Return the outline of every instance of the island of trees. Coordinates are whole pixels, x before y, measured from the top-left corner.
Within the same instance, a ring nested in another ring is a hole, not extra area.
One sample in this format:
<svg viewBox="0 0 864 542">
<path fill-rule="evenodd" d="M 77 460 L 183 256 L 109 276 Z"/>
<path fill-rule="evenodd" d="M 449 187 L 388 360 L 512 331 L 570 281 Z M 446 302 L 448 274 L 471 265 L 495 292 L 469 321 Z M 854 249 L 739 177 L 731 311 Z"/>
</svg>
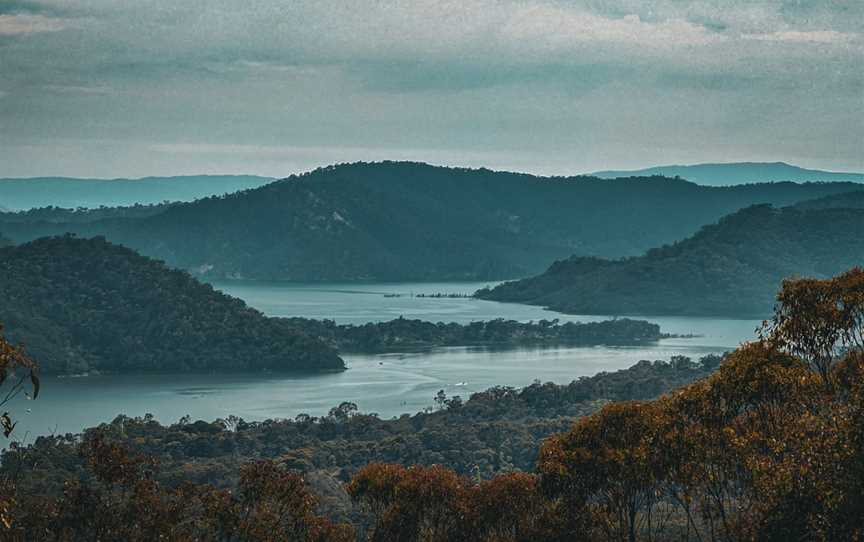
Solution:
<svg viewBox="0 0 864 542">
<path fill-rule="evenodd" d="M 661 331 L 659 325 L 645 321 L 624 318 L 595 322 L 570 322 L 560 323 L 558 319 L 527 323 L 501 319 L 474 322 L 467 324 L 431 322 L 414 319 L 400 318 L 385 322 L 358 325 L 338 324 L 331 320 L 315 320 L 303 318 L 287 318 L 289 324 L 343 352 L 382 352 L 443 346 L 479 346 L 510 347 L 534 345 L 566 345 L 579 346 L 602 345 L 633 345 L 656 341 L 666 336 Z"/>
<path fill-rule="evenodd" d="M 439 395 L 437 411 L 383 421 L 344 402 L 324 417 L 254 423 L 233 419 L 162 426 L 150 418 L 122 418 L 81 435 L 43 437 L 30 446 L 14 446 L 3 455 L 0 497 L 0 528 L 5 539 L 75 540 L 96 539 L 371 541 L 562 541 L 566 540 L 649 541 L 861 540 L 864 531 L 864 271 L 856 268 L 830 279 L 789 279 L 782 284 L 774 317 L 764 325 L 758 338 L 720 359 L 693 361 L 678 357 L 669 363 L 641 363 L 627 371 L 580 380 L 566 386 L 536 384 L 521 390 L 494 388 L 463 401 Z"/>
</svg>

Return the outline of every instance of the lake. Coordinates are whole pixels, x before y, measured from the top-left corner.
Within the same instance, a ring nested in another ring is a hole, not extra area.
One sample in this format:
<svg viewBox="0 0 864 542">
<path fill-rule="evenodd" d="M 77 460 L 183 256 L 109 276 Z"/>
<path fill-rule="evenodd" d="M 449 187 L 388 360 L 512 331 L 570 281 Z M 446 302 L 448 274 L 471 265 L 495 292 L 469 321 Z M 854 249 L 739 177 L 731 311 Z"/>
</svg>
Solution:
<svg viewBox="0 0 864 542">
<path fill-rule="evenodd" d="M 499 350 L 484 348 L 440 348 L 422 352 L 373 355 L 343 354 L 349 370 L 339 373 L 299 375 L 130 375 L 71 378 L 45 377 L 38 401 L 16 398 L 13 408 L 20 423 L 12 437 L 28 442 L 38 435 L 72 432 L 107 421 L 120 413 L 136 417 L 150 412 L 165 424 L 188 414 L 194 419 L 212 420 L 233 414 L 248 420 L 294 417 L 301 412 L 319 416 L 343 401 L 355 402 L 361 411 L 378 413 L 385 418 L 430 407 L 437 390 L 463 397 L 495 385 L 526 386 L 536 379 L 564 384 L 578 377 L 625 368 L 642 359 L 666 359 L 678 353 L 696 358 L 706 354 L 724 352 L 753 337 L 758 321 L 720 318 L 644 317 L 659 324 L 665 333 L 700 335 L 694 338 L 664 339 L 653 345 L 634 347 L 566 347 Z M 468 294 L 490 283 L 311 284 L 218 282 L 213 286 L 272 316 L 298 316 L 333 319 L 340 324 L 390 320 L 399 317 L 460 323 L 500 318 L 523 321 L 547 319 L 582 321 L 603 320 L 610 316 L 565 315 L 530 306 L 460 298 L 417 297 L 434 294 Z"/>
</svg>

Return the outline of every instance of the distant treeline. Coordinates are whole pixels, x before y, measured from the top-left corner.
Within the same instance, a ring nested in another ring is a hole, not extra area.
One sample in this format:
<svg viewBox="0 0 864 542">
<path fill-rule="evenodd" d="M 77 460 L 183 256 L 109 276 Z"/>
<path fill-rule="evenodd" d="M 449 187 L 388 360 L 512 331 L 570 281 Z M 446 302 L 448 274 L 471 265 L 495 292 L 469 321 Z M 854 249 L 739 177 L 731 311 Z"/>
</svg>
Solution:
<svg viewBox="0 0 864 542">
<path fill-rule="evenodd" d="M 293 327 L 343 352 L 376 352 L 439 346 L 465 346 L 478 345 L 501 346 L 534 345 L 631 345 L 655 341 L 663 337 L 659 325 L 642 320 L 622 319 L 582 323 L 570 322 L 560 323 L 557 319 L 525 323 L 501 319 L 474 322 L 467 324 L 433 322 L 401 318 L 379 323 L 368 323 L 360 325 L 338 324 L 331 320 L 314 320 L 302 318 L 290 318 L 286 321 Z"/>
</svg>

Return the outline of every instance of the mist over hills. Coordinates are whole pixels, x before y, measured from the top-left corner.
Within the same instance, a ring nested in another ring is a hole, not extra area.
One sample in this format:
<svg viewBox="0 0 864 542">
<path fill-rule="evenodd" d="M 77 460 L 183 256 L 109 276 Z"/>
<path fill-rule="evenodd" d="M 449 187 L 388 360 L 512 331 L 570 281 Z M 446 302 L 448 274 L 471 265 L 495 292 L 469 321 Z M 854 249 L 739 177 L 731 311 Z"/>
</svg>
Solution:
<svg viewBox="0 0 864 542">
<path fill-rule="evenodd" d="M 148 177 L 137 179 L 91 179 L 60 177 L 14 178 L 0 178 L 0 211 L 19 210 L 49 206 L 72 207 L 125 206 L 139 204 L 156 204 L 165 201 L 190 201 L 207 196 L 218 195 L 261 186 L 275 180 L 270 178 L 246 175 L 202 175 L 198 176 Z"/>
<path fill-rule="evenodd" d="M 332 348 L 296 329 L 285 320 L 266 317 L 240 300 L 224 294 L 182 272 L 101 239 L 80 239 L 67 236 L 41 239 L 18 246 L 0 247 L 0 320 L 5 326 L 4 333 L 15 342 L 25 343 L 28 353 L 39 361 L 42 371 L 50 373 L 126 372 L 342 370 L 345 365 Z"/>
<path fill-rule="evenodd" d="M 740 184 L 789 181 L 794 182 L 864 182 L 864 173 L 852 172 L 836 172 L 802 168 L 782 162 L 767 163 L 763 162 L 742 162 L 740 163 L 708 163 L 704 164 L 659 166 L 634 170 L 611 170 L 594 172 L 589 175 L 604 178 L 614 178 L 636 176 L 653 176 L 680 177 L 695 183 L 708 186 L 727 186 Z"/>
<path fill-rule="evenodd" d="M 505 283 L 491 290 L 481 290 L 476 296 L 485 299 L 542 305 L 558 311 L 581 314 L 652 315 L 699 315 L 766 316 L 772 309 L 778 285 L 783 278 L 795 276 L 827 277 L 864 263 L 864 209 L 835 207 L 806 209 L 792 207 L 779 209 L 766 205 L 756 205 L 731 214 L 682 241 L 650 250 L 642 256 L 617 260 L 577 257 L 555 262 L 546 272 L 531 278 Z"/>
<path fill-rule="evenodd" d="M 0 232 L 17 242 L 69 232 L 85 236 L 99 235 L 206 278 L 229 278 L 316 281 L 339 280 L 477 280 L 515 278 L 541 272 L 553 261 L 573 255 L 612 257 L 639 255 L 649 248 L 679 240 L 728 213 L 758 202 L 784 206 L 804 200 L 855 190 L 855 183 L 808 184 L 778 183 L 729 187 L 706 187 L 678 179 L 647 177 L 610 180 L 587 177 L 539 177 L 526 174 L 440 167 L 410 161 L 335 165 L 238 193 L 168 206 L 151 216 L 130 216 L 118 213 L 108 218 L 60 222 L 38 218 L 21 222 L 0 218 Z"/>
</svg>

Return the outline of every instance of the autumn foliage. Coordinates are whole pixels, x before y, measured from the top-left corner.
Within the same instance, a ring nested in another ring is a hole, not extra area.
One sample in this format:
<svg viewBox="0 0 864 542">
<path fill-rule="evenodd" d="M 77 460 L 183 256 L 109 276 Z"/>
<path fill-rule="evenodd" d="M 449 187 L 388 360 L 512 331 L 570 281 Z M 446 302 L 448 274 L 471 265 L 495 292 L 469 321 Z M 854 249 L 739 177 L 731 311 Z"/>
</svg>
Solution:
<svg viewBox="0 0 864 542">
<path fill-rule="evenodd" d="M 248 463 L 242 470 L 239 484 L 235 491 L 188 483 L 169 488 L 155 481 L 154 472 L 159 467 L 152 458 L 136 454 L 125 447 L 97 436 L 81 445 L 81 449 L 94 478 L 69 481 L 60 496 L 12 495 L 14 505 L 10 510 L 13 521 L 2 533 L 2 540 L 78 541 L 89 540 L 112 541 L 196 541 L 200 540 L 265 542 L 270 541 L 325 542 L 347 542 L 355 539 L 352 527 L 344 524 L 335 524 L 316 514 L 317 499 L 309 492 L 301 474 L 281 468 L 269 460 Z M 7 484 L 5 490 L 14 492 L 14 485 Z"/>
</svg>

